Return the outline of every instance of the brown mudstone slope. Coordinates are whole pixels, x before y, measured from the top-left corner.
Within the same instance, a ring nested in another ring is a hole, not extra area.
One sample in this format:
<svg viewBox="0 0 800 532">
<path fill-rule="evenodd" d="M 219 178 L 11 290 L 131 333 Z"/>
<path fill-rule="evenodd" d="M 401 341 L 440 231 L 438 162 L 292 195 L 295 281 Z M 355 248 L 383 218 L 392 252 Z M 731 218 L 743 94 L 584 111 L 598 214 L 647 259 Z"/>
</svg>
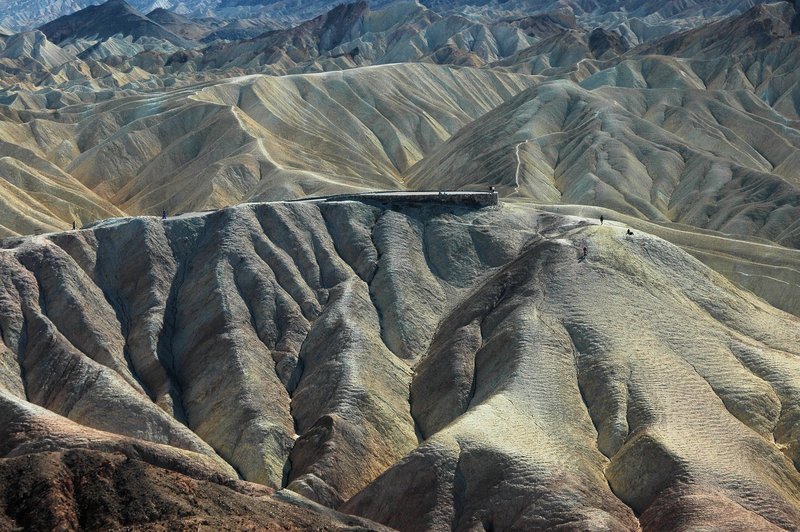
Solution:
<svg viewBox="0 0 800 532">
<path fill-rule="evenodd" d="M 6 488 L 5 498 L 0 503 L 5 515 L 0 515 L 0 527 L 5 530 L 20 527 L 31 530 L 71 530 L 76 529 L 99 530 L 121 529 L 152 530 L 282 530 L 290 529 L 323 531 L 344 530 L 376 530 L 384 528 L 366 520 L 340 514 L 283 493 L 273 496 L 273 490 L 258 485 L 227 479 L 198 479 L 173 471 L 155 467 L 143 461 L 131 459 L 123 454 L 71 449 L 65 452 L 43 452 L 0 460 L 0 479 Z"/>
<path fill-rule="evenodd" d="M 69 528 L 150 527 L 265 528 L 277 522 L 291 528 L 385 525 L 402 530 L 525 530 L 551 528 L 594 530 L 732 528 L 797 530 L 800 511 L 800 320 L 743 291 L 674 245 L 622 225 L 542 212 L 521 204 L 475 209 L 452 205 L 350 202 L 252 204 L 164 221 L 149 217 L 111 220 L 81 231 L 3 240 L 0 249 L 0 473 L 6 488 L 0 495 L 2 526 L 40 528 L 59 518 Z M 372 520 L 358 522 L 331 509 Z"/>
</svg>

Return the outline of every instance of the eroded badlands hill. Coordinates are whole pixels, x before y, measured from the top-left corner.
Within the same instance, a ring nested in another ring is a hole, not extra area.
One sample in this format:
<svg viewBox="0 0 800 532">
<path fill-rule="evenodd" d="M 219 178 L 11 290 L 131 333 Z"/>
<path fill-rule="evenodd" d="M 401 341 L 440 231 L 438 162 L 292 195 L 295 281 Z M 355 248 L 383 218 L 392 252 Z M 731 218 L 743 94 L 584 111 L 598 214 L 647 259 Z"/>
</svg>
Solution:
<svg viewBox="0 0 800 532">
<path fill-rule="evenodd" d="M 743 526 L 758 529 L 794 529 L 800 519 L 800 320 L 739 289 L 675 246 L 646 234 L 625 235 L 625 227 L 510 205 L 478 210 L 448 206 L 344 202 L 252 204 L 164 222 L 154 218 L 119 219 L 80 231 L 2 241 L 0 252 L 0 454 L 0 470 L 19 487 L 28 481 L 14 473 L 26 459 L 36 473 L 60 486 L 114 482 L 120 487 L 131 479 L 186 511 L 168 514 L 158 502 L 147 515 L 107 512 L 115 521 L 104 526 L 220 517 L 231 510 L 216 506 L 215 497 L 237 491 L 233 507 L 267 519 L 271 504 L 311 505 L 284 491 L 272 503 L 236 478 L 293 491 L 322 504 L 403 530 L 527 529 L 556 526 L 622 530 Z M 65 500 L 80 512 L 98 493 L 58 488 L 36 513 L 55 512 Z M 7 524 L 24 524 L 34 510 L 19 511 L 8 490 L 1 503 Z M 102 499 L 116 509 L 127 495 L 109 489 Z M 347 518 L 314 509 L 334 526 L 345 526 Z"/>
<path fill-rule="evenodd" d="M 303 76 L 245 76 L 157 94 L 142 95 L 67 107 L 58 112 L 12 112 L 0 125 L 4 141 L 0 141 L 0 235 L 69 228 L 73 219 L 80 224 L 121 214 L 159 214 L 163 208 L 171 213 L 220 207 L 244 201 L 290 198 L 334 192 L 402 188 L 400 174 L 450 137 L 454 132 L 536 82 L 531 76 L 418 64 L 401 64 Z"/>
<path fill-rule="evenodd" d="M 118 36 L 84 50 L 76 43 L 60 48 L 36 31 L 0 39 L 1 68 L 10 73 L 0 97 L 3 118 L 0 122 L 0 236 L 66 228 L 111 216 L 199 210 L 238 203 L 372 189 L 499 187 L 503 193 L 539 203 L 597 206 L 660 224 L 681 224 L 742 239 L 763 238 L 792 250 L 798 247 L 798 98 L 796 9 L 786 2 L 755 7 L 745 14 L 634 47 L 629 34 L 580 26 L 567 10 L 500 21 L 504 29 L 474 29 L 470 17 L 434 14 L 420 5 L 405 4 L 372 11 L 362 4 L 340 7 L 319 18 L 261 38 L 165 55 L 152 51 L 126 51 Z M 466 52 L 484 54 L 483 62 L 503 59 L 479 68 L 410 64 L 351 68 L 381 61 L 428 61 L 454 63 Z M 745 7 L 746 2 L 715 2 L 706 14 L 699 3 L 691 3 L 692 14 L 722 15 Z M 262 74 L 294 70 L 351 69 L 346 71 L 276 77 Z M 646 15 L 657 4 L 641 3 Z M 672 3 L 663 8 L 679 18 Z M 797 284 L 780 274 L 777 281 Z M 261 74 L 243 76 L 243 69 Z"/>
<path fill-rule="evenodd" d="M 121 213 L 155 214 L 166 208 L 171 213 L 226 206 L 243 201 L 290 198 L 334 192 L 401 188 L 400 174 L 467 124 L 534 83 L 532 76 L 418 64 L 403 64 L 303 76 L 245 76 L 155 95 L 145 95 L 65 108 L 57 114 L 16 112 L 0 124 L 6 142 L 0 142 L 0 183 L 5 189 L 0 196 L 0 235 L 67 228 L 75 218 L 80 224 Z"/>
<path fill-rule="evenodd" d="M 529 89 L 461 130 L 442 147 L 407 172 L 408 186 L 422 189 L 436 185 L 457 188 L 475 183 L 498 184 L 505 193 L 545 203 L 573 203 L 599 206 L 657 222 L 672 222 L 734 234 L 759 236 L 796 249 L 800 244 L 800 235 L 794 222 L 800 214 L 800 174 L 795 163 L 800 155 L 800 136 L 792 123 L 749 93 L 682 89 L 597 88 L 590 92 L 568 81 L 548 82 Z"/>
</svg>

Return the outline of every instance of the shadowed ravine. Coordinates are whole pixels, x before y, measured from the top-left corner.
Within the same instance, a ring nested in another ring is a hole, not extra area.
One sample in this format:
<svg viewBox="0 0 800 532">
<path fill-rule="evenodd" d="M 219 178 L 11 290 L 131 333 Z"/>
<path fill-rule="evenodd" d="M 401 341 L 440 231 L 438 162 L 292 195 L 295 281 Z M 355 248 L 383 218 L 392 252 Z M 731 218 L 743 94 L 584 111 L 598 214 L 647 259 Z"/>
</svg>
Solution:
<svg viewBox="0 0 800 532">
<path fill-rule="evenodd" d="M 294 491 L 325 506 L 403 530 L 530 529 L 552 527 L 626 530 L 742 525 L 760 529 L 794 528 L 800 519 L 800 320 L 741 290 L 674 245 L 642 233 L 626 237 L 625 227 L 508 205 L 477 210 L 456 207 L 303 202 L 243 205 L 202 216 L 171 219 L 139 218 L 112 220 L 85 230 L 1 241 L 0 267 L 0 474 L 7 475 L 25 455 L 44 471 L 78 471 L 104 452 L 113 474 L 129 474 L 118 457 L 145 463 L 150 489 L 176 497 L 150 469 L 216 490 L 236 490 L 244 508 L 263 503 L 236 479 Z M 0 526 L 24 523 L 24 510 L 5 511 Z M 81 500 L 82 494 L 65 489 L 45 500 Z M 281 490 L 282 504 L 312 505 Z M 126 526 L 135 518 L 122 516 L 104 526 Z M 207 500 L 194 509 L 217 515 Z M 325 519 L 345 519 L 313 505 Z M 156 512 L 141 523 L 166 518 Z M 90 454 L 79 460 L 68 449 Z"/>
</svg>

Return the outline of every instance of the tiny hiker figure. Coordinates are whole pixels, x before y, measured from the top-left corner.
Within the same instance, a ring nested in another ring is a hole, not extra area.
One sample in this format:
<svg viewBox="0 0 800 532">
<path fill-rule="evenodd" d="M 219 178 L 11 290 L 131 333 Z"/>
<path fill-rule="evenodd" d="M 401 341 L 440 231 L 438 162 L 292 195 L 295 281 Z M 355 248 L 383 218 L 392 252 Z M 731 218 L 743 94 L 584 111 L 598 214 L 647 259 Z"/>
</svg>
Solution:
<svg viewBox="0 0 800 532">
<path fill-rule="evenodd" d="M 76 228 L 76 223 L 73 219 L 72 224 L 72 230 L 75 230 Z"/>
<path fill-rule="evenodd" d="M 584 247 L 583 250 L 583 258 L 585 259 L 587 256 L 588 252 L 587 247 Z"/>
<path fill-rule="evenodd" d="M 602 214 L 599 219 L 600 219 L 600 223 L 602 226 L 604 221 L 604 217 Z"/>
<path fill-rule="evenodd" d="M 634 234 L 628 227 L 626 234 L 626 235 L 630 236 Z"/>
<path fill-rule="evenodd" d="M 162 220 L 166 220 L 167 216 L 166 210 L 162 210 Z"/>
</svg>

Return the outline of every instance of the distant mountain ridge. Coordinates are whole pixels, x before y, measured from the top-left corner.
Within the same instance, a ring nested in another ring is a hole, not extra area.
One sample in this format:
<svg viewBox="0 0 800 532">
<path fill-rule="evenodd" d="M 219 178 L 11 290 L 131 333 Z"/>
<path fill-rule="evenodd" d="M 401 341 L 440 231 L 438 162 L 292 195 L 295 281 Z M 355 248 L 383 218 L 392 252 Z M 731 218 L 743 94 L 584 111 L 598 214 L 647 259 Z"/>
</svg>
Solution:
<svg viewBox="0 0 800 532">
<path fill-rule="evenodd" d="M 146 17 L 176 35 L 188 40 L 199 40 L 223 25 L 222 23 L 216 21 L 202 20 L 195 20 L 168 10 L 163 8 L 158 8 L 146 14 Z"/>
<path fill-rule="evenodd" d="M 420 0 L 422 5 L 441 13 L 457 12 L 472 16 L 486 15 L 490 18 L 567 10 L 575 13 L 589 26 L 615 27 L 622 24 L 632 35 L 653 37 L 662 35 L 675 25 L 670 20 L 694 19 L 690 26 L 700 25 L 705 19 L 739 14 L 758 4 L 769 3 L 768 0 L 695 0 L 658 2 L 650 0 L 615 0 L 608 2 L 584 0 Z M 265 17 L 285 25 L 296 24 L 324 13 L 345 2 L 341 0 L 313 0 L 301 2 L 285 0 L 130 0 L 130 5 L 143 14 L 159 8 L 194 17 L 215 17 L 226 19 Z M 0 25 L 15 30 L 30 28 L 103 2 L 97 0 L 65 0 L 58 2 L 47 0 L 10 0 L 0 7 Z M 398 3 L 387 0 L 372 0 L 369 6 L 376 8 Z M 634 19 L 634 24 L 628 24 L 628 18 Z"/>
<path fill-rule="evenodd" d="M 78 38 L 107 38 L 119 34 L 130 36 L 135 39 L 143 37 L 151 37 L 164 40 L 179 46 L 187 46 L 188 42 L 183 38 L 173 33 L 154 21 L 141 14 L 124 0 L 111 0 L 98 6 L 90 6 L 71 15 L 65 16 L 44 25 L 39 28 L 52 42 L 59 44 L 67 40 Z"/>
<path fill-rule="evenodd" d="M 13 30 L 19 30 L 27 28 L 32 28 L 88 7 L 103 4 L 102 0 L 63 0 L 59 2 L 53 2 L 49 0 L 9 0 L 0 7 L 0 25 Z M 132 7 L 141 12 L 146 13 L 158 8 L 170 8 L 175 3 L 171 0 L 131 0 Z"/>
</svg>

